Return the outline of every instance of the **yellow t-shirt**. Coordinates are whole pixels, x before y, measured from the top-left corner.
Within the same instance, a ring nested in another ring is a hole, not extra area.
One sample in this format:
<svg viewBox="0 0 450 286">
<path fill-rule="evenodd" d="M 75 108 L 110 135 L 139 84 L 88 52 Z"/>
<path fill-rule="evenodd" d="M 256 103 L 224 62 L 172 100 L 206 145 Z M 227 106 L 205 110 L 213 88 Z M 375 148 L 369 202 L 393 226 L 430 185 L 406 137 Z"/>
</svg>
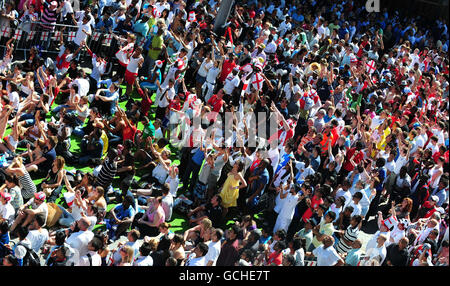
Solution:
<svg viewBox="0 0 450 286">
<path fill-rule="evenodd" d="M 326 235 L 332 236 L 334 232 L 334 227 L 332 223 L 326 223 L 325 218 L 320 224 L 320 226 L 319 233 L 323 235 L 325 234 Z M 314 236 L 312 243 L 316 248 L 322 244 L 322 242 L 318 240 L 316 236 Z"/>
<path fill-rule="evenodd" d="M 102 134 L 100 138 L 102 139 L 103 143 L 103 148 L 102 155 L 105 155 L 107 153 L 108 149 L 109 141 L 108 142 L 108 137 L 105 131 L 102 131 Z"/>
</svg>

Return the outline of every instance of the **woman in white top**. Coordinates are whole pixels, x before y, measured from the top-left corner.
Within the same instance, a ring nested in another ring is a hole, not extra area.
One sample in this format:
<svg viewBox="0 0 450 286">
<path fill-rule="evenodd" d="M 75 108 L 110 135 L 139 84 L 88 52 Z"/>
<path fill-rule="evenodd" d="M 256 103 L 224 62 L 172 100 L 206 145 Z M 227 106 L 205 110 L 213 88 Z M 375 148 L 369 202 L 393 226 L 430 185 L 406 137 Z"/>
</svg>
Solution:
<svg viewBox="0 0 450 286">
<path fill-rule="evenodd" d="M 206 57 L 201 64 L 198 69 L 196 79 L 196 94 L 200 95 L 201 93 L 202 95 L 202 87 L 206 80 L 207 75 L 210 68 L 211 68 L 215 65 L 214 64 L 211 57 L 211 53 L 208 53 Z"/>
<path fill-rule="evenodd" d="M 444 159 L 443 157 L 439 157 L 438 160 L 437 165 L 436 165 L 429 171 L 430 179 L 430 188 L 433 189 L 438 187 L 440 179 L 443 173 L 443 169 Z"/>
<path fill-rule="evenodd" d="M 160 153 L 157 153 L 154 149 L 153 145 L 150 145 L 151 150 L 154 156 L 158 157 L 158 163 L 154 169 L 153 168 L 152 175 L 153 179 L 157 180 L 160 184 L 164 184 L 166 180 L 169 173 L 169 169 L 171 162 L 169 158 L 170 154 L 168 150 L 164 150 Z"/>
</svg>

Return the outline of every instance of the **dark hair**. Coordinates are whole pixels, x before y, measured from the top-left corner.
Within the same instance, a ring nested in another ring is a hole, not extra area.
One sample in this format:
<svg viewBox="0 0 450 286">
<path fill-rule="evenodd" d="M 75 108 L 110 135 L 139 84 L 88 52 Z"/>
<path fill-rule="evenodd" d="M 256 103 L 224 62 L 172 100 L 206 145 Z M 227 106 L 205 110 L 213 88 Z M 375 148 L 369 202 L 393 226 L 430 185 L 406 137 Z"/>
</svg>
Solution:
<svg viewBox="0 0 450 286">
<path fill-rule="evenodd" d="M 167 257 L 166 264 L 166 265 L 171 266 L 177 266 L 177 260 L 173 257 L 169 257 L 168 259 Z"/>
<path fill-rule="evenodd" d="M 356 192 L 353 196 L 353 197 L 358 199 L 361 200 L 363 196 L 361 192 L 357 191 L 359 192 Z"/>
<path fill-rule="evenodd" d="M 332 211 L 330 211 L 326 214 L 332 219 L 333 222 L 336 218 L 336 213 Z"/>
<path fill-rule="evenodd" d="M 19 238 L 19 240 L 22 240 L 26 238 L 29 232 L 28 228 L 24 227 L 21 225 L 16 228 L 17 235 Z"/>
<path fill-rule="evenodd" d="M 3 235 L 4 234 L 8 233 L 9 229 L 9 227 L 8 222 L 4 219 L 3 218 L 0 222 L 0 231 Z"/>
<path fill-rule="evenodd" d="M 304 250 L 306 243 L 306 239 L 302 237 L 294 237 L 292 241 L 292 246 L 294 250 L 299 250 L 297 249 L 303 248 Z"/>
<path fill-rule="evenodd" d="M 146 256 L 150 255 L 150 254 L 152 250 L 152 249 L 149 243 L 145 242 L 140 246 L 139 251 L 140 252 L 142 256 Z"/>
<path fill-rule="evenodd" d="M 97 251 L 103 248 L 103 241 L 98 237 L 94 236 L 90 243 L 91 243 L 91 245 L 94 249 L 94 251 Z"/>
<path fill-rule="evenodd" d="M 42 227 L 45 223 L 45 219 L 46 219 L 44 214 L 37 214 L 35 217 L 35 221 L 37 222 L 40 227 Z"/>
<path fill-rule="evenodd" d="M 202 256 L 206 255 L 206 253 L 207 253 L 209 249 L 208 244 L 207 246 L 204 242 L 200 242 L 197 246 L 200 251 L 202 252 Z"/>
<path fill-rule="evenodd" d="M 58 230 L 57 230 L 55 234 L 55 244 L 61 246 L 63 245 L 65 241 L 67 236 L 66 235 L 65 231 L 62 229 Z"/>
</svg>

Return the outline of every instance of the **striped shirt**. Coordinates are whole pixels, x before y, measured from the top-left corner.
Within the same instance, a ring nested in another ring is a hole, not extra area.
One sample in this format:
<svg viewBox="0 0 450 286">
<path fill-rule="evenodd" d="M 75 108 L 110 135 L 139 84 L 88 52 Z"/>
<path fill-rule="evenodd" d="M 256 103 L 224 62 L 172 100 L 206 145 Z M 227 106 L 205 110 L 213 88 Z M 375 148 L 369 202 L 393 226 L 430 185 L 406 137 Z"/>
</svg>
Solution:
<svg viewBox="0 0 450 286">
<path fill-rule="evenodd" d="M 54 25 L 49 25 L 52 24 L 56 24 L 57 18 L 57 9 L 51 10 L 50 7 L 51 6 L 48 2 L 44 2 L 43 5 L 43 10 L 41 18 L 41 22 L 44 23 L 40 25 L 44 28 L 45 28 L 53 30 L 54 29 Z"/>
<path fill-rule="evenodd" d="M 36 186 L 32 180 L 28 172 L 25 169 L 25 174 L 22 176 L 17 176 L 19 183 L 21 187 L 21 191 L 24 201 L 29 200 L 29 199 L 34 197 L 34 195 L 37 191 Z"/>
<path fill-rule="evenodd" d="M 110 163 L 108 158 L 107 157 L 102 165 L 102 167 L 97 177 L 96 184 L 98 186 L 102 186 L 105 190 L 106 191 L 109 187 L 117 171 L 117 163 L 113 161 L 114 162 Z"/>
<path fill-rule="evenodd" d="M 356 226 L 354 229 L 350 224 L 345 231 L 343 239 L 344 239 L 352 243 L 354 241 L 357 239 L 359 232 L 359 228 Z M 347 253 L 348 251 L 352 249 L 352 248 L 351 244 L 350 246 L 345 243 L 344 243 L 342 239 L 340 239 L 336 249 L 338 252 L 339 253 Z"/>
</svg>

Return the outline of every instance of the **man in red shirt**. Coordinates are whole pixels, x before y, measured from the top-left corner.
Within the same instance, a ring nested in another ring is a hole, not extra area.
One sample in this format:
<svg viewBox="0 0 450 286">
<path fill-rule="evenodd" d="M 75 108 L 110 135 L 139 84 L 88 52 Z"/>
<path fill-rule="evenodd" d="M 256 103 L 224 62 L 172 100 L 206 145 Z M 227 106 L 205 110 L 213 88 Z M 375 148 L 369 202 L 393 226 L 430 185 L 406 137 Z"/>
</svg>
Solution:
<svg viewBox="0 0 450 286">
<path fill-rule="evenodd" d="M 361 152 L 362 147 L 362 143 L 360 141 L 356 142 L 356 146 L 353 148 L 351 148 L 347 151 L 343 165 L 343 177 L 346 177 L 361 161 L 364 157 L 364 155 L 362 151 Z"/>
<path fill-rule="evenodd" d="M 216 95 L 214 95 L 209 99 L 207 104 L 209 105 L 213 112 L 220 112 L 221 109 L 224 103 L 223 96 L 224 96 L 224 92 L 223 89 L 220 89 Z"/>
<path fill-rule="evenodd" d="M 230 55 L 224 62 L 222 66 L 222 70 L 219 79 L 221 83 L 224 83 L 227 77 L 232 71 L 236 66 L 235 60 L 236 56 L 234 55 Z"/>
</svg>

